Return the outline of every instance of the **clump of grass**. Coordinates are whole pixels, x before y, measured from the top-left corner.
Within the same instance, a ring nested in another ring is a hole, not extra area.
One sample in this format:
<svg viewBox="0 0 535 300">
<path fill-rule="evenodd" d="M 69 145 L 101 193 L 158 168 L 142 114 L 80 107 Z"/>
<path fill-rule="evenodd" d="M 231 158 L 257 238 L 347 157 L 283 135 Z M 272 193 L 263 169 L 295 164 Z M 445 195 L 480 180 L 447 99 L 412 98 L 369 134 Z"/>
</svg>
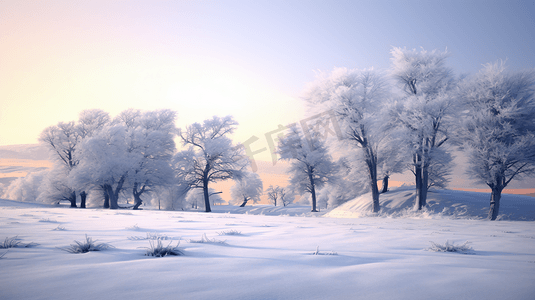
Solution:
<svg viewBox="0 0 535 300">
<path fill-rule="evenodd" d="M 3 243 L 0 243 L 0 249 L 15 248 L 26 248 L 33 247 L 39 245 L 36 243 L 31 242 L 29 243 L 22 243 L 17 237 L 19 236 L 15 236 L 10 238 L 6 237 Z"/>
<path fill-rule="evenodd" d="M 138 230 L 140 229 L 138 225 L 136 223 L 135 225 L 128 227 L 127 227 L 124 229 L 131 230 Z"/>
<path fill-rule="evenodd" d="M 189 242 L 192 243 L 205 243 L 222 244 L 226 244 L 226 241 L 224 241 L 213 239 L 209 239 L 204 232 L 200 240 L 194 240 L 190 239 Z"/>
<path fill-rule="evenodd" d="M 147 233 L 146 237 L 138 236 L 132 236 L 127 238 L 130 240 L 167 240 L 172 239 L 166 235 L 161 234 L 157 233 Z"/>
<path fill-rule="evenodd" d="M 94 242 L 91 237 L 88 237 L 86 233 L 86 238 L 85 242 L 74 241 L 75 243 L 67 247 L 59 248 L 60 249 L 66 251 L 70 253 L 86 253 L 90 251 L 100 251 L 105 250 L 110 248 L 114 248 L 113 246 L 107 243 L 96 243 L 96 239 Z"/>
<path fill-rule="evenodd" d="M 44 219 L 40 219 L 39 222 L 43 222 L 54 223 L 59 223 L 57 222 L 59 221 L 48 218 L 42 218 Z"/>
<path fill-rule="evenodd" d="M 242 235 L 241 232 L 233 229 L 225 231 L 218 232 L 218 233 L 220 236 L 225 235 Z"/>
<path fill-rule="evenodd" d="M 456 252 L 466 254 L 471 253 L 472 249 L 469 245 L 468 247 L 469 242 L 467 241 L 462 244 L 458 245 L 456 245 L 453 243 L 450 244 L 448 240 L 446 243 L 442 245 L 431 241 L 429 242 L 433 245 L 429 248 L 425 250 L 436 252 Z"/>
<path fill-rule="evenodd" d="M 57 226 L 57 227 L 52 230 L 59 231 L 65 231 L 66 229 L 64 226 L 60 225 Z"/>
<path fill-rule="evenodd" d="M 333 251 L 327 252 L 320 252 L 319 250 L 319 246 L 317 246 L 316 250 L 311 254 L 314 255 L 338 255 L 337 253 Z"/>
<path fill-rule="evenodd" d="M 159 239 L 157 240 L 149 240 L 149 242 L 150 246 L 146 248 L 148 250 L 145 254 L 146 256 L 163 257 L 171 255 L 176 256 L 184 255 L 183 252 L 178 249 L 178 247 L 180 243 L 180 241 L 178 241 L 176 246 L 171 246 L 172 242 L 171 242 L 166 246 L 163 245 L 161 240 Z"/>
</svg>

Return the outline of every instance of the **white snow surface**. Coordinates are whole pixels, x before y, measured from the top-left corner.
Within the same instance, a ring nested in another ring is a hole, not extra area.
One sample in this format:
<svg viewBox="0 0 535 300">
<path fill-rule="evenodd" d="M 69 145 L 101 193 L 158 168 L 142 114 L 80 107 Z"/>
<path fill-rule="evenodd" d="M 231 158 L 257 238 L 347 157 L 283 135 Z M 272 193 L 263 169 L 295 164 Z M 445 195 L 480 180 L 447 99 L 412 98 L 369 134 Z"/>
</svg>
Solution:
<svg viewBox="0 0 535 300">
<path fill-rule="evenodd" d="M 488 194 L 442 191 L 429 194 L 430 209 L 423 213 L 408 213 L 409 189 L 400 188 L 381 195 L 384 212 L 376 216 L 363 213 L 365 195 L 330 212 L 313 215 L 306 206 L 275 207 L 269 206 L 234 207 L 230 206 L 215 206 L 212 213 L 146 210 L 135 211 L 129 210 L 79 209 L 0 200 L 0 244 L 5 238 L 17 236 L 22 243 L 39 243 L 35 247 L 0 249 L 0 285 L 0 299 L 305 299 L 535 299 L 535 221 L 512 221 L 516 219 L 533 220 L 534 200 L 527 197 L 504 195 L 501 209 L 504 215 L 499 222 L 480 219 L 488 208 Z M 164 237 L 163 245 L 180 243 L 179 248 L 185 255 L 159 258 L 145 255 L 149 235 Z M 58 249 L 85 239 L 86 234 L 98 243 L 107 243 L 115 247 L 104 251 L 74 254 Z M 431 243 L 460 245 L 467 241 L 472 249 L 468 254 L 430 251 Z M 458 203 L 458 213 L 441 213 L 444 206 Z M 204 233 L 211 243 L 199 243 Z M 227 232 L 241 233 L 236 235 L 218 235 Z"/>
</svg>

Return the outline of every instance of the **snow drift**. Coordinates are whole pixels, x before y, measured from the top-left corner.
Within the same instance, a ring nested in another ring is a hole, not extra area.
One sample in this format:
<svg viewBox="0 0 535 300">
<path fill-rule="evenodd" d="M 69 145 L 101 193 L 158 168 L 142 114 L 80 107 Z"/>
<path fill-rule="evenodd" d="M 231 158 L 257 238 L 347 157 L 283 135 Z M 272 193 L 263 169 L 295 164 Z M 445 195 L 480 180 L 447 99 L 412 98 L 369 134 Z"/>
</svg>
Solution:
<svg viewBox="0 0 535 300">
<path fill-rule="evenodd" d="M 427 205 L 423 210 L 419 212 L 414 210 L 415 196 L 415 188 L 412 186 L 404 186 L 392 190 L 380 195 L 380 201 L 381 209 L 378 214 L 372 214 L 372 204 L 371 193 L 365 194 L 354 199 L 334 209 L 325 215 L 326 217 L 341 218 L 356 218 L 368 216 L 399 217 L 440 218 L 440 217 L 470 219 L 482 219 L 486 218 L 488 213 L 490 200 L 490 193 L 482 193 L 461 191 L 445 190 L 430 190 L 428 194 Z M 500 206 L 500 214 L 497 219 L 504 220 L 518 220 L 535 221 L 535 198 L 527 196 L 504 194 Z"/>
</svg>

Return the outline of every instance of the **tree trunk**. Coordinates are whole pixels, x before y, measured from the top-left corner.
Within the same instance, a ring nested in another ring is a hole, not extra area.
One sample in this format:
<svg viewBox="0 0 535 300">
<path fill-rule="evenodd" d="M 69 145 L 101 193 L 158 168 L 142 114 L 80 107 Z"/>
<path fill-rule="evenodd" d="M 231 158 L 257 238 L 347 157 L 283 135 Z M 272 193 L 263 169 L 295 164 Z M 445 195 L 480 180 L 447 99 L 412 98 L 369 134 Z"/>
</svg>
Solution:
<svg viewBox="0 0 535 300">
<path fill-rule="evenodd" d="M 133 210 L 135 210 L 139 209 L 139 207 L 142 203 L 142 199 L 140 198 L 140 194 L 138 193 L 134 193 L 134 205 Z"/>
<path fill-rule="evenodd" d="M 142 199 L 140 197 L 142 193 L 143 195 L 146 186 L 144 184 L 143 186 L 139 191 L 137 190 L 138 184 L 136 183 L 134 183 L 133 191 L 134 201 L 134 205 L 133 210 L 137 210 L 142 203 Z"/>
<path fill-rule="evenodd" d="M 76 208 L 77 207 L 76 202 L 76 193 L 74 190 L 71 194 L 71 196 L 69 198 L 70 203 L 71 203 L 70 207 L 72 208 Z"/>
<path fill-rule="evenodd" d="M 109 194 L 108 193 L 107 189 L 104 187 L 103 186 L 104 201 L 103 208 L 110 208 Z"/>
<path fill-rule="evenodd" d="M 313 171 L 311 167 L 308 167 L 308 173 L 310 184 L 310 190 L 312 198 L 312 208 L 311 212 L 318 212 L 316 208 L 316 201 L 315 184 L 313 175 Z"/>
<path fill-rule="evenodd" d="M 85 191 L 82 191 L 80 194 L 81 201 L 80 208 L 86 208 L 86 199 L 87 195 Z"/>
<path fill-rule="evenodd" d="M 205 205 L 205 212 L 211 212 L 211 209 L 209 199 L 209 195 L 208 182 L 206 179 L 203 183 L 203 190 Z"/>
<path fill-rule="evenodd" d="M 388 190 L 388 185 L 389 175 L 385 175 L 387 176 L 384 176 L 382 183 L 382 189 L 380 193 L 386 193 Z"/>
<path fill-rule="evenodd" d="M 490 207 L 488 215 L 488 219 L 491 220 L 496 220 L 497 216 L 498 216 L 500 203 L 501 195 L 503 188 L 498 187 L 495 187 L 491 188 L 491 194 Z"/>
<path fill-rule="evenodd" d="M 428 192 L 429 174 L 427 162 L 423 164 L 422 173 L 421 193 L 421 206 L 422 208 L 426 206 L 427 192 Z"/>
<path fill-rule="evenodd" d="M 248 200 L 245 196 L 244 198 L 244 199 L 243 203 L 239 206 L 241 207 L 245 207 L 246 203 L 247 205 Z"/>
<path fill-rule="evenodd" d="M 415 176 L 416 192 L 415 203 L 415 207 L 418 211 L 422 209 L 422 184 L 423 186 L 422 177 L 422 169 L 420 164 L 421 162 L 420 157 L 421 156 L 417 154 L 415 155 L 414 164 L 414 172 Z"/>
<path fill-rule="evenodd" d="M 368 168 L 369 174 L 370 186 L 372 194 L 372 211 L 375 213 L 379 212 L 380 208 L 379 197 L 379 192 L 377 182 L 377 174 L 376 161 L 374 156 L 370 149 L 368 149 L 366 164 Z"/>
</svg>

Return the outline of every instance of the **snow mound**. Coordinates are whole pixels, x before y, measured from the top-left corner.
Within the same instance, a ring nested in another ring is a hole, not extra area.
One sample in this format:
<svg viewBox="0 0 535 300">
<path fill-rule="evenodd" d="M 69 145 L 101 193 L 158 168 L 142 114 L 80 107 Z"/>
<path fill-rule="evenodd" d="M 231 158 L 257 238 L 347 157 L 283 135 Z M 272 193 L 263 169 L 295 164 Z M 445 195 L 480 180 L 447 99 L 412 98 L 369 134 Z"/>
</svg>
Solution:
<svg viewBox="0 0 535 300">
<path fill-rule="evenodd" d="M 371 193 L 365 194 L 345 203 L 326 214 L 325 217 L 342 218 L 355 218 L 371 216 L 406 218 L 427 218 L 431 219 L 440 218 L 463 219 L 483 219 L 487 217 L 490 203 L 490 193 L 484 193 L 448 190 L 432 190 L 428 191 L 427 206 L 423 211 L 414 211 L 415 195 L 415 188 L 412 186 L 397 188 L 380 195 L 380 199 L 381 211 L 377 214 L 371 213 Z M 535 221 L 535 198 L 527 196 L 506 194 L 502 194 L 498 219 L 503 220 L 514 220 Z"/>
</svg>

